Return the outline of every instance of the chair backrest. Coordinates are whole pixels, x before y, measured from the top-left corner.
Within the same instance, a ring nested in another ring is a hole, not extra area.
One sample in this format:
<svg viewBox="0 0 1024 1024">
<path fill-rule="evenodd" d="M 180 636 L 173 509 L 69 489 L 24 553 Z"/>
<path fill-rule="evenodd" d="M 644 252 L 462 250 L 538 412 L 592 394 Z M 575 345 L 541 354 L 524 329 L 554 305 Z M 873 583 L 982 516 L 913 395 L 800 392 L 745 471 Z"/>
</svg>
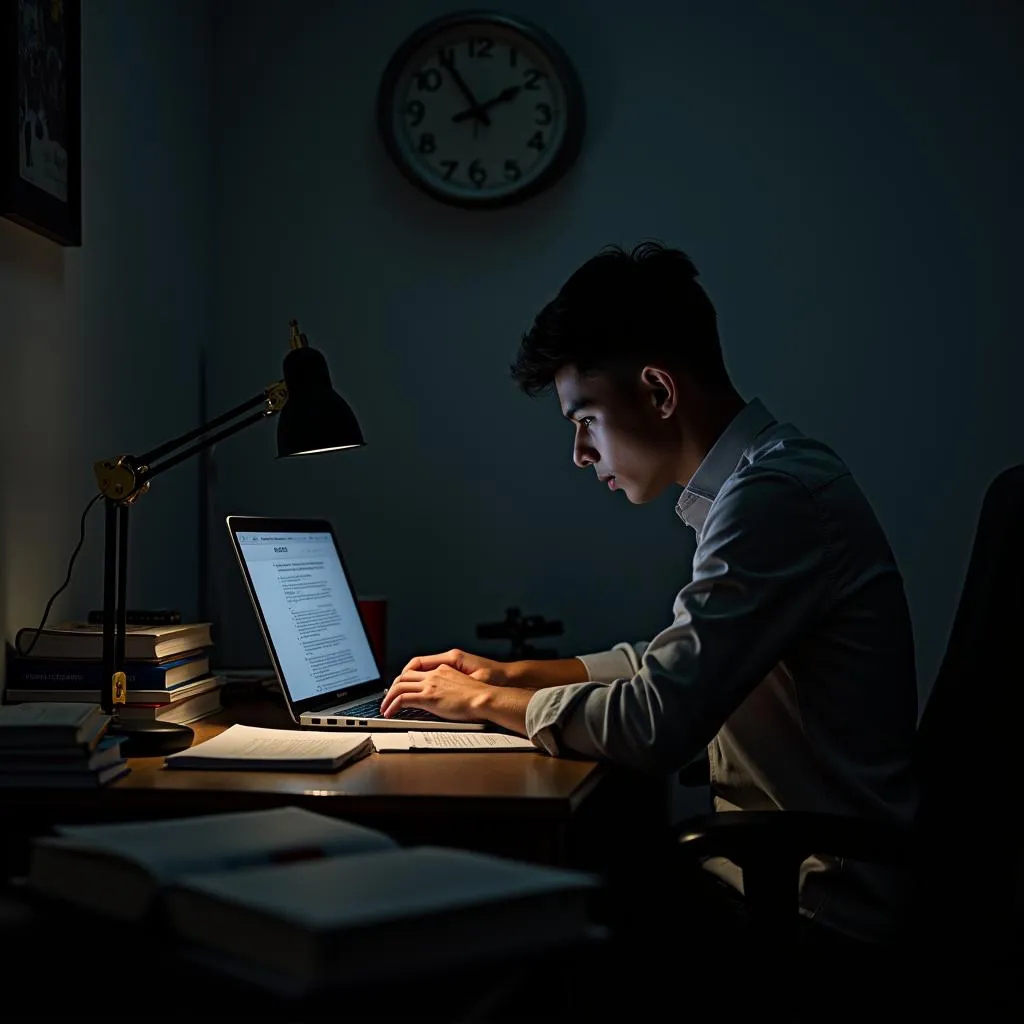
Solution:
<svg viewBox="0 0 1024 1024">
<path fill-rule="evenodd" d="M 993 923 L 991 916 L 1008 907 L 1020 846 L 1018 821 L 1020 757 L 1011 756 L 1010 739 L 1016 731 L 1017 692 L 1024 678 L 1024 476 L 1024 465 L 1016 465 L 1000 473 L 990 484 L 984 496 L 962 590 L 946 650 L 919 724 L 916 757 L 922 791 L 918 827 L 927 854 L 922 899 L 927 905 L 926 917 L 934 922 L 958 919 L 985 927 Z M 998 903 L 1003 871 L 1005 902 Z"/>
</svg>

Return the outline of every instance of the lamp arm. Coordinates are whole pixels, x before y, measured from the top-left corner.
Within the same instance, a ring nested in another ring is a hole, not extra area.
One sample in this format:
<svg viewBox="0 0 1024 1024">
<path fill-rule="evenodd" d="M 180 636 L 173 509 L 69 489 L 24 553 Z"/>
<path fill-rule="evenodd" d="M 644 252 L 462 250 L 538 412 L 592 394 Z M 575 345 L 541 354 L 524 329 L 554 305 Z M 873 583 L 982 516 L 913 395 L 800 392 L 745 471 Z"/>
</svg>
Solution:
<svg viewBox="0 0 1024 1024">
<path fill-rule="evenodd" d="M 265 408 L 255 412 L 222 430 L 202 438 L 191 446 L 154 466 L 140 466 L 137 476 L 139 482 L 143 487 L 154 477 L 186 460 L 206 448 L 275 413 L 275 409 Z"/>
<path fill-rule="evenodd" d="M 231 410 L 205 424 L 186 433 L 177 438 L 164 443 L 134 460 L 140 465 L 151 465 L 159 459 L 188 443 L 251 409 L 255 408 L 265 402 L 265 393 L 255 396 Z"/>
<path fill-rule="evenodd" d="M 150 479 L 223 439 L 268 416 L 278 413 L 287 401 L 287 388 L 283 381 L 278 381 L 266 388 L 263 392 L 201 426 L 140 456 L 123 455 L 95 463 L 94 470 L 101 493 L 109 500 L 130 504 L 148 490 Z M 258 406 L 263 407 L 215 434 L 209 431 Z M 153 461 L 198 438 L 195 444 L 154 466 Z"/>
<path fill-rule="evenodd" d="M 284 387 L 283 381 L 278 381 L 266 388 L 261 392 L 232 409 L 218 416 L 207 423 L 157 447 L 135 459 L 138 465 L 150 465 L 171 452 L 234 419 L 244 413 L 261 405 L 266 405 L 268 413 L 278 411 L 284 403 L 283 399 L 278 403 L 277 392 Z"/>
</svg>

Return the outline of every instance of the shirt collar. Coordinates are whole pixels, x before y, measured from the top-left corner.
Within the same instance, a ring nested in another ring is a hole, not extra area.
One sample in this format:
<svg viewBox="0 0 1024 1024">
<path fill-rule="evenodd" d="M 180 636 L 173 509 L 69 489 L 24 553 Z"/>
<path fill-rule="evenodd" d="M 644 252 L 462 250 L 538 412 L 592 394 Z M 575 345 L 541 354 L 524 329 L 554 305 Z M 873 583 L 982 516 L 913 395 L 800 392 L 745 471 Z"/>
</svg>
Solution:
<svg viewBox="0 0 1024 1024">
<path fill-rule="evenodd" d="M 702 529 L 709 509 L 725 482 L 736 470 L 744 453 L 761 433 L 776 422 L 775 418 L 756 397 L 747 403 L 725 429 L 704 458 L 696 472 L 682 493 L 676 506 L 676 512 L 680 519 L 699 534 Z"/>
</svg>

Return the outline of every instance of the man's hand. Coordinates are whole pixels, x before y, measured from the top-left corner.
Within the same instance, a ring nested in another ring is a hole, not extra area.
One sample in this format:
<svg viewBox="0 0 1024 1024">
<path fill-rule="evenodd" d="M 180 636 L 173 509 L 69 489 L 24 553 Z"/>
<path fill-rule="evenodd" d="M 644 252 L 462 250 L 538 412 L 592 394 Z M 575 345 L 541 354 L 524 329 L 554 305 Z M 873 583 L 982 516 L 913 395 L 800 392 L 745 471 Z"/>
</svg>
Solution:
<svg viewBox="0 0 1024 1024">
<path fill-rule="evenodd" d="M 587 679 L 586 669 L 578 659 L 500 662 L 453 649 L 446 652 L 412 658 L 392 684 L 381 703 L 381 714 L 389 719 L 405 708 L 419 708 L 453 721 L 487 721 L 526 736 L 526 710 L 533 692 L 542 686 L 566 685 Z"/>
<path fill-rule="evenodd" d="M 381 714 L 389 719 L 405 708 L 420 708 L 452 721 L 488 721 L 522 735 L 527 735 L 526 712 L 532 694 L 531 690 L 506 686 L 494 686 L 466 674 L 445 663 L 428 671 L 407 668 L 393 683 L 381 703 Z"/>
<path fill-rule="evenodd" d="M 430 671 L 407 669 L 394 681 L 381 703 L 381 715 L 389 719 L 405 708 L 421 708 L 451 721 L 478 721 L 484 719 L 483 704 L 489 685 L 467 675 L 448 665 L 442 665 Z"/>
<path fill-rule="evenodd" d="M 477 681 L 497 686 L 509 685 L 508 664 L 485 658 L 456 649 L 452 649 L 446 652 L 411 658 L 398 678 L 402 678 L 405 672 L 429 672 L 442 666 L 449 666 Z"/>
</svg>

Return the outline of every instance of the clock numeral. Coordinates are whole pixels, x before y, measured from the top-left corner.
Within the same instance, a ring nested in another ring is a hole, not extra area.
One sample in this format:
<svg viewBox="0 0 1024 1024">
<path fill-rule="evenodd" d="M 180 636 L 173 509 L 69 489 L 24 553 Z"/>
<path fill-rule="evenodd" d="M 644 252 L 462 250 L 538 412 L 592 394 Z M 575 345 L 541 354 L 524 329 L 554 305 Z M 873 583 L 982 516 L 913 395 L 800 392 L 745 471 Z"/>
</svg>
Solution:
<svg viewBox="0 0 1024 1024">
<path fill-rule="evenodd" d="M 440 161 L 445 170 L 443 176 L 445 180 L 451 180 L 459 164 L 457 160 L 448 159 Z"/>
<path fill-rule="evenodd" d="M 522 172 L 517 160 L 508 158 L 505 162 L 504 175 L 507 180 L 513 182 L 518 181 L 522 176 Z"/>
<path fill-rule="evenodd" d="M 410 100 L 406 106 L 406 114 L 412 118 L 410 127 L 416 127 L 421 123 L 425 115 L 425 107 L 422 101 L 418 100 Z"/>
<path fill-rule="evenodd" d="M 438 90 L 442 84 L 442 76 L 440 71 L 435 68 L 428 68 L 415 73 L 417 88 L 421 91 L 428 91 L 433 92 Z"/>
<path fill-rule="evenodd" d="M 524 89 L 529 90 L 537 90 L 540 88 L 538 84 L 539 80 L 544 77 L 544 72 L 534 68 L 529 68 L 524 75 Z"/>
<path fill-rule="evenodd" d="M 532 135 L 527 143 L 527 146 L 536 150 L 539 152 L 545 148 L 545 140 L 542 132 L 538 130 Z"/>
<path fill-rule="evenodd" d="M 487 179 L 487 172 L 484 166 L 480 163 L 479 159 L 475 159 L 470 165 L 468 169 L 468 176 L 471 182 L 479 188 L 483 186 Z"/>
<path fill-rule="evenodd" d="M 538 103 L 534 106 L 537 112 L 537 116 L 534 123 L 541 125 L 547 125 L 551 123 L 553 119 L 553 114 L 551 106 L 546 103 Z"/>
<path fill-rule="evenodd" d="M 441 46 L 438 51 L 438 62 L 443 65 L 453 63 L 455 54 L 454 48 Z"/>
<path fill-rule="evenodd" d="M 489 59 L 492 55 L 493 40 L 489 38 L 480 38 L 474 39 L 472 38 L 467 41 L 468 54 L 470 58 L 485 58 Z"/>
<path fill-rule="evenodd" d="M 417 148 L 420 153 L 426 154 L 430 154 L 436 151 L 436 141 L 435 136 L 431 133 L 423 133 L 419 138 Z"/>
</svg>

